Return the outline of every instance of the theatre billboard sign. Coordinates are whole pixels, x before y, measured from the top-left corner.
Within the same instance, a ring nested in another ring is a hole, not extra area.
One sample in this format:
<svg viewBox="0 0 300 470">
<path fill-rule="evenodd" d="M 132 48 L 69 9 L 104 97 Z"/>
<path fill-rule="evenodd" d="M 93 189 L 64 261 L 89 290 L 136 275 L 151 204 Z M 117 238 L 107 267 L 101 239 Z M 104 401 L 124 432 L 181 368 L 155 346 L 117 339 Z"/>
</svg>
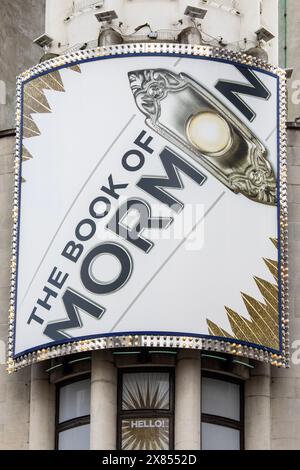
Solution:
<svg viewBox="0 0 300 470">
<path fill-rule="evenodd" d="M 17 150 L 15 172 L 14 220 L 10 310 L 9 371 L 36 361 L 93 349 L 145 347 L 206 349 L 234 354 L 286 366 L 287 280 L 287 207 L 285 137 L 285 76 L 282 70 L 233 53 L 222 53 L 208 48 L 159 45 L 155 50 L 146 44 L 78 52 L 40 64 L 18 77 L 17 100 Z"/>
</svg>

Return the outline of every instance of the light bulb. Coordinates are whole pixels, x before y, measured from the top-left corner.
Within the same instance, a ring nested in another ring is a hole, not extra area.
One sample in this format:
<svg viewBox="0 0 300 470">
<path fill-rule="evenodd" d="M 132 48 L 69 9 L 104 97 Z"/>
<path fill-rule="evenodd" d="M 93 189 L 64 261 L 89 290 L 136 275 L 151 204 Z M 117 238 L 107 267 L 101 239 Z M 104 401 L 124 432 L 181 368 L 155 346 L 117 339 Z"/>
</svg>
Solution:
<svg viewBox="0 0 300 470">
<path fill-rule="evenodd" d="M 232 137 L 230 128 L 225 119 L 218 114 L 213 112 L 205 111 L 207 112 L 201 112 L 190 117 L 188 121 L 186 130 L 188 138 L 191 144 L 204 153 L 213 156 L 221 156 L 229 149 L 232 143 Z"/>
</svg>

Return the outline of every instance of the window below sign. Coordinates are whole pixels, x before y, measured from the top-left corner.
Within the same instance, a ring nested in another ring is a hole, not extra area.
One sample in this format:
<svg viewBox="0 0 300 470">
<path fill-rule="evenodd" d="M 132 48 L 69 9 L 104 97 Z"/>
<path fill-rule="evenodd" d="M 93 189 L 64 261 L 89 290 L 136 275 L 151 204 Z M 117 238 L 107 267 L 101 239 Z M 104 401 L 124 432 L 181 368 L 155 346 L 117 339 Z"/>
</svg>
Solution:
<svg viewBox="0 0 300 470">
<path fill-rule="evenodd" d="M 56 435 L 56 448 L 60 450 L 88 450 L 90 446 L 89 444 L 90 438 L 90 379 L 86 378 L 68 383 L 64 383 L 57 388 L 57 412 Z"/>
<path fill-rule="evenodd" d="M 202 379 L 202 433 L 202 450 L 239 450 L 243 449 L 243 385 L 240 381 L 227 377 L 204 373 Z"/>
<path fill-rule="evenodd" d="M 120 372 L 119 379 L 118 420 L 118 448 L 125 450 L 168 450 L 172 448 L 173 444 L 173 408 L 174 404 L 173 395 L 173 374 L 169 371 L 124 371 Z"/>
</svg>

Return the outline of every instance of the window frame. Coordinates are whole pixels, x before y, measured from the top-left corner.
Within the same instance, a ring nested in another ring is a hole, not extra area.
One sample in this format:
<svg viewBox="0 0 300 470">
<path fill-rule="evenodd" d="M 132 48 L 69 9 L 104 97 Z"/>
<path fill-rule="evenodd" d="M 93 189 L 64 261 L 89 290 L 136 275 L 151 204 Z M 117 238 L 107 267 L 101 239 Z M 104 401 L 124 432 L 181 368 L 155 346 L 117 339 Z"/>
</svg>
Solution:
<svg viewBox="0 0 300 470">
<path fill-rule="evenodd" d="M 117 428 L 117 450 L 122 450 L 122 420 L 127 418 L 128 419 L 134 418 L 138 419 L 147 418 L 169 418 L 169 450 L 174 450 L 174 425 L 175 403 L 175 373 L 174 368 L 162 367 L 132 367 L 130 368 L 118 368 L 118 375 L 117 398 L 117 420 L 116 424 Z M 130 373 L 148 373 L 169 373 L 169 409 L 167 410 L 144 409 L 130 410 L 122 410 L 123 375 Z"/>
<path fill-rule="evenodd" d="M 217 425 L 234 429 L 239 431 L 240 439 L 240 450 L 244 450 L 245 446 L 245 427 L 244 408 L 245 404 L 244 393 L 244 381 L 234 377 L 208 371 L 202 371 L 202 378 L 207 378 L 222 381 L 229 382 L 235 384 L 239 386 L 240 396 L 240 417 L 239 421 L 228 418 L 221 416 L 204 413 L 202 413 L 203 406 L 202 405 L 203 396 L 202 393 L 202 386 L 201 389 L 201 450 L 202 448 L 202 423 L 205 423 Z"/>
<path fill-rule="evenodd" d="M 78 376 L 61 381 L 56 384 L 55 399 L 55 450 L 59 450 L 58 446 L 59 442 L 59 433 L 71 429 L 73 429 L 80 426 L 90 424 L 90 414 L 88 415 L 78 417 L 70 419 L 66 421 L 59 423 L 59 417 L 60 395 L 60 391 L 62 387 L 81 381 L 89 379 L 91 381 L 91 374 L 87 373 L 87 374 L 78 375 Z"/>
</svg>

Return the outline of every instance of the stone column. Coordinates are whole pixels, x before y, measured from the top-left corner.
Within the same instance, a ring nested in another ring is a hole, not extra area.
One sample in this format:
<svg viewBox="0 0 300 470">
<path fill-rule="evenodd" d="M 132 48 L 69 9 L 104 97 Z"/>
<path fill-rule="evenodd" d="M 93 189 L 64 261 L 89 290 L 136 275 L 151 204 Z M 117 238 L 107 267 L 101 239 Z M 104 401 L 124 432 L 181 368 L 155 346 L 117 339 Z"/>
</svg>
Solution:
<svg viewBox="0 0 300 470">
<path fill-rule="evenodd" d="M 46 362 L 32 365 L 31 368 L 31 379 L 30 402 L 29 438 L 29 450 L 53 450 L 55 446 L 55 386 L 49 383 L 49 379 L 48 374 L 44 372 L 46 367 Z"/>
<path fill-rule="evenodd" d="M 117 420 L 117 370 L 113 363 L 112 354 L 108 351 L 94 351 L 92 357 L 91 386 L 91 414 L 90 437 L 90 450 L 116 450 Z"/>
<path fill-rule="evenodd" d="M 271 376 L 270 365 L 257 363 L 251 374 L 251 378 L 245 382 L 245 450 L 267 450 L 271 449 Z"/>
<path fill-rule="evenodd" d="M 178 356 L 178 360 L 175 372 L 175 450 L 195 450 L 200 449 L 201 445 L 201 368 L 200 355 L 199 351 L 181 351 Z"/>
</svg>

